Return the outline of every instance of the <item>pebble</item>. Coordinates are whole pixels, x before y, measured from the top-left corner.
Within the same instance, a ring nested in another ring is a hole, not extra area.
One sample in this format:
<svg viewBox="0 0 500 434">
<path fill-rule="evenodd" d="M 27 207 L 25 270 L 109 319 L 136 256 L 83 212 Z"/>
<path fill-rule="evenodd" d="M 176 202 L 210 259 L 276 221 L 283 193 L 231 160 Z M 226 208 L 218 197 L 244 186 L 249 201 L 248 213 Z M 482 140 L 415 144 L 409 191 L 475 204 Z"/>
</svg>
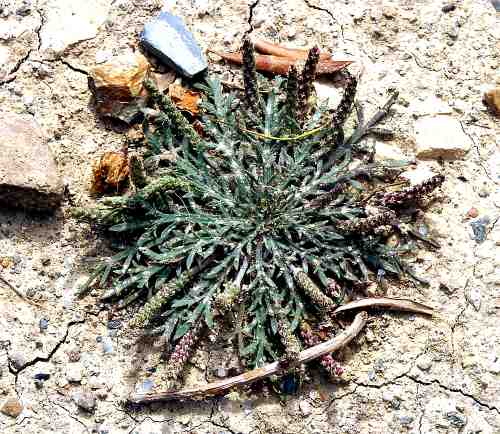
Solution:
<svg viewBox="0 0 500 434">
<path fill-rule="evenodd" d="M 423 371 L 427 371 L 431 368 L 432 364 L 432 358 L 429 356 L 422 356 L 422 357 L 418 359 L 416 364 L 419 369 Z"/>
<path fill-rule="evenodd" d="M 445 5 L 441 8 L 442 12 L 447 13 L 455 10 L 456 8 L 456 4 L 454 3 L 449 3 Z"/>
<path fill-rule="evenodd" d="M 467 217 L 472 218 L 477 218 L 479 214 L 479 211 L 477 210 L 478 209 L 473 207 L 469 209 L 467 213 Z"/>
<path fill-rule="evenodd" d="M 67 352 L 68 358 L 70 362 L 77 362 L 80 360 L 81 356 L 81 354 L 79 348 L 75 347 L 73 347 Z"/>
<path fill-rule="evenodd" d="M 404 415 L 399 417 L 400 424 L 404 426 L 408 426 L 412 423 L 414 419 L 412 416 L 408 416 Z"/>
<path fill-rule="evenodd" d="M 220 367 L 216 369 L 215 369 L 214 373 L 216 377 L 220 378 L 224 378 L 228 376 L 228 371 L 226 368 Z"/>
<path fill-rule="evenodd" d="M 466 416 L 458 412 L 454 411 L 446 413 L 446 417 L 452 425 L 458 428 L 462 428 L 467 424 L 467 420 Z"/>
<path fill-rule="evenodd" d="M 444 115 L 438 115 L 436 116 L 427 116 L 416 120 L 415 124 L 416 146 L 416 154 L 418 158 L 427 159 L 435 159 L 439 158 L 452 160 L 462 158 L 470 149 L 472 145 L 471 139 L 465 134 L 459 121 L 452 116 Z"/>
<path fill-rule="evenodd" d="M 108 337 L 103 337 L 102 340 L 102 347 L 104 354 L 109 354 L 113 353 L 113 345 L 112 340 Z"/>
<path fill-rule="evenodd" d="M 35 380 L 44 381 L 48 380 L 50 378 L 50 374 L 46 373 L 38 373 L 34 375 L 34 378 Z"/>
<path fill-rule="evenodd" d="M 113 54 L 112 51 L 108 50 L 100 50 L 96 52 L 95 57 L 95 63 L 98 64 L 104 63 L 108 61 L 112 58 Z"/>
<path fill-rule="evenodd" d="M 15 353 L 11 355 L 10 355 L 9 359 L 12 366 L 14 370 L 18 371 L 20 370 L 26 365 L 27 361 L 25 357 L 22 353 Z"/>
<path fill-rule="evenodd" d="M 478 244 L 484 242 L 486 238 L 487 234 L 487 226 L 490 222 L 490 221 L 489 217 L 485 216 L 485 217 L 480 218 L 471 222 L 470 223 L 473 233 L 473 238 Z"/>
<path fill-rule="evenodd" d="M 137 393 L 147 393 L 151 391 L 155 386 L 155 384 L 152 380 L 148 379 L 145 379 L 137 388 Z"/>
<path fill-rule="evenodd" d="M 6 397 L 0 406 L 0 412 L 11 417 L 15 418 L 21 414 L 23 407 L 16 395 L 12 394 Z"/>
<path fill-rule="evenodd" d="M 78 383 L 82 381 L 83 369 L 81 365 L 79 364 L 68 364 L 66 370 L 66 379 L 71 383 Z"/>
<path fill-rule="evenodd" d="M 39 322 L 39 326 L 40 332 L 43 332 L 47 330 L 49 324 L 49 320 L 42 318 Z"/>
<path fill-rule="evenodd" d="M 89 392 L 82 391 L 74 394 L 73 399 L 77 406 L 85 411 L 90 412 L 94 412 L 96 405 L 96 399 L 93 393 Z"/>
<path fill-rule="evenodd" d="M 305 417 L 309 416 L 312 412 L 312 408 L 311 404 L 307 401 L 306 400 L 302 400 L 299 404 L 299 408 L 303 416 Z"/>
<path fill-rule="evenodd" d="M 108 329 L 112 330 L 116 330 L 121 328 L 122 326 L 122 322 L 119 320 L 109 320 L 107 326 Z"/>
</svg>

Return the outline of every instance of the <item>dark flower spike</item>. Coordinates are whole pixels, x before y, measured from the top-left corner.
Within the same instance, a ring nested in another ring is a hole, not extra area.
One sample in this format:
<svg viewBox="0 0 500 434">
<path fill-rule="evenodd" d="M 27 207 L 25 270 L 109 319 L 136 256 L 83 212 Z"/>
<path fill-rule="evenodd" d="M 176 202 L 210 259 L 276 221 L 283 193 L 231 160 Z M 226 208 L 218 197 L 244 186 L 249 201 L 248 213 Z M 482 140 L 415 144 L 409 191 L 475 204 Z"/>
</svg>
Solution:
<svg viewBox="0 0 500 434">
<path fill-rule="evenodd" d="M 253 44 L 249 36 L 245 35 L 243 39 L 242 51 L 243 65 L 243 75 L 245 95 L 245 102 L 249 112 L 258 120 L 261 116 L 261 102 L 256 71 L 255 58 L 255 52 Z"/>
<path fill-rule="evenodd" d="M 313 84 L 316 77 L 316 71 L 320 56 L 320 49 L 315 45 L 309 52 L 308 56 L 302 71 L 300 79 L 298 92 L 299 118 L 298 120 L 302 123 L 305 121 L 306 117 L 309 112 L 311 107 L 310 100 L 314 86 Z"/>
</svg>

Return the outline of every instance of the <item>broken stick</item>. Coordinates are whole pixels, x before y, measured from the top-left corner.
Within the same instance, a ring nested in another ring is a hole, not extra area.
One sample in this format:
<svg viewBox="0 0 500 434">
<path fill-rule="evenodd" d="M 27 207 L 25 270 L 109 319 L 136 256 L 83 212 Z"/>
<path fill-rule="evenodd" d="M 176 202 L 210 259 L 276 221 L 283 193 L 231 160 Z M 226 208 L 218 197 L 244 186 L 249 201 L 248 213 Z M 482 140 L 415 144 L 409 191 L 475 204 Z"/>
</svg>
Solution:
<svg viewBox="0 0 500 434">
<path fill-rule="evenodd" d="M 132 394 L 128 399 L 128 403 L 133 404 L 144 404 L 161 401 L 196 399 L 203 399 L 212 396 L 218 395 L 234 387 L 246 385 L 290 369 L 290 365 L 277 361 L 244 373 L 234 377 L 196 387 L 149 394 Z M 332 339 L 312 347 L 300 352 L 296 364 L 305 363 L 330 353 L 337 351 L 345 346 L 356 337 L 366 324 L 368 317 L 367 312 L 360 312 L 356 316 L 351 325 L 344 331 Z"/>
</svg>

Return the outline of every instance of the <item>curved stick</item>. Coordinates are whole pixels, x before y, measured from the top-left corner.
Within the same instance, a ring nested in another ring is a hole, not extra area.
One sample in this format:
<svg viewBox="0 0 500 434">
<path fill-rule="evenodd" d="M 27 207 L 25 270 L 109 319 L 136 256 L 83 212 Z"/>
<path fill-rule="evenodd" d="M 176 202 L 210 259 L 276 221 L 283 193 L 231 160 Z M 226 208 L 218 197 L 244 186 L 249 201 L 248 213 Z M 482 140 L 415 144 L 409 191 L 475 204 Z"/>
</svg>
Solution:
<svg viewBox="0 0 500 434">
<path fill-rule="evenodd" d="M 201 399 L 220 394 L 234 387 L 248 384 L 260 380 L 289 369 L 291 365 L 277 361 L 269 364 L 230 378 L 196 387 L 151 394 L 133 394 L 128 398 L 128 402 L 132 404 L 145 404 L 160 401 L 176 400 Z M 344 331 L 332 339 L 307 349 L 299 353 L 297 364 L 308 362 L 324 355 L 337 351 L 345 346 L 356 337 L 366 324 L 368 317 L 367 312 L 360 312 L 356 316 L 351 325 Z"/>
</svg>

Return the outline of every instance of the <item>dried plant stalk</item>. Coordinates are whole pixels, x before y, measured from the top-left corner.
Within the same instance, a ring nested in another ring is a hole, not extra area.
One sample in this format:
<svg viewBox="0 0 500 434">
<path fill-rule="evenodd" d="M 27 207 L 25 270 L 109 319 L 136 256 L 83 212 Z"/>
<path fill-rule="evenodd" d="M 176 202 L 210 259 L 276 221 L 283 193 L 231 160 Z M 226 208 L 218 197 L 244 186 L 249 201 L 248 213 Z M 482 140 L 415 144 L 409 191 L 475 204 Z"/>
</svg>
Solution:
<svg viewBox="0 0 500 434">
<path fill-rule="evenodd" d="M 132 404 L 143 404 L 161 401 L 197 399 L 202 399 L 221 394 L 234 387 L 245 385 L 264 379 L 272 375 L 288 370 L 291 364 L 278 361 L 249 371 L 237 376 L 200 386 L 176 391 L 170 391 L 152 394 L 133 394 L 128 398 L 128 402 Z M 306 363 L 327 354 L 337 351 L 345 346 L 355 338 L 367 323 L 368 316 L 366 312 L 360 312 L 356 316 L 352 324 L 343 332 L 332 339 L 315 346 L 307 349 L 299 353 L 296 364 Z"/>
</svg>

